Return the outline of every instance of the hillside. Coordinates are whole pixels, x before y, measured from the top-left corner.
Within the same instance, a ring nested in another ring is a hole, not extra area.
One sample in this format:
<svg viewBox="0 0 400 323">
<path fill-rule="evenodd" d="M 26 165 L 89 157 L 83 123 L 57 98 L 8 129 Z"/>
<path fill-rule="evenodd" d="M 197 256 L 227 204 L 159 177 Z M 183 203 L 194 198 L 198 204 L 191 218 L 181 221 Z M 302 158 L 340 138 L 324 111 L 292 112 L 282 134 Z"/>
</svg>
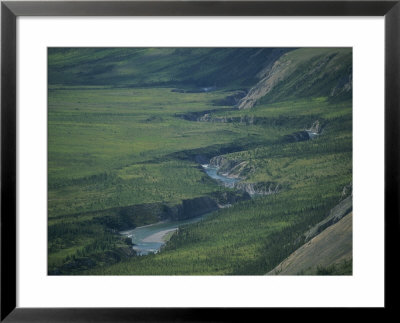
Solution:
<svg viewBox="0 0 400 323">
<path fill-rule="evenodd" d="M 337 274 L 336 271 L 342 267 L 348 266 L 352 259 L 352 214 L 351 212 L 339 221 L 326 229 L 298 249 L 267 274 L 270 275 L 302 275 L 325 274 Z M 338 274 L 352 274 L 351 265 L 349 270 Z"/>
<path fill-rule="evenodd" d="M 328 218 L 352 179 L 352 48 L 48 48 L 48 273 L 54 275 L 262 275 L 274 268 L 304 243 L 304 234 Z M 148 225 L 195 219 L 199 221 L 174 228 L 164 228 L 169 240 L 158 253 L 137 256 L 138 245 L 133 245 L 132 234 L 122 234 Z"/>
<path fill-rule="evenodd" d="M 48 54 L 49 68 L 49 84 L 88 85 L 110 85 L 119 87 L 130 86 L 140 87 L 161 86 L 175 87 L 180 86 L 194 90 L 210 87 L 249 87 L 257 81 L 257 74 L 261 69 L 270 67 L 282 54 L 293 49 L 287 48 L 49 48 Z"/>
<path fill-rule="evenodd" d="M 283 54 L 273 65 L 263 69 L 258 73 L 259 81 L 256 85 L 251 88 L 247 94 L 238 104 L 238 109 L 248 109 L 259 103 L 282 101 L 291 98 L 297 98 L 320 96 L 339 98 L 351 98 L 352 88 L 352 54 L 348 49 L 338 48 L 323 48 L 319 49 L 309 48 L 303 48 Z"/>
</svg>

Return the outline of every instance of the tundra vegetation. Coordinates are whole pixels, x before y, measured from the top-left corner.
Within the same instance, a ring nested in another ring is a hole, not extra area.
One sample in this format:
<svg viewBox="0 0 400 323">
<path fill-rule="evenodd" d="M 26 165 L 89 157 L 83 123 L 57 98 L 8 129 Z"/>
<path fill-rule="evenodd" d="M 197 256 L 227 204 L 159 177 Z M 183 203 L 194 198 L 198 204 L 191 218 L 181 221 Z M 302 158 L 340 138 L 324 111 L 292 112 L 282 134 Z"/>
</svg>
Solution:
<svg viewBox="0 0 400 323">
<path fill-rule="evenodd" d="M 55 275 L 261 275 L 268 272 L 303 244 L 306 231 L 324 219 L 343 197 L 344 188 L 352 182 L 352 52 L 349 48 L 54 48 L 48 48 L 48 273 Z M 200 214 L 203 206 L 210 214 L 201 221 L 181 227 L 177 232 L 169 234 L 169 240 L 159 253 L 142 256 L 135 255 L 131 241 L 118 232 L 164 220 L 186 218 Z M 226 187 L 209 177 L 201 166 L 214 158 L 223 173 L 240 179 L 234 187 Z M 317 268 L 317 274 L 351 274 L 351 261 L 344 264 Z M 250 187 L 253 194 L 251 199 L 246 192 Z M 221 209 L 214 205 L 231 205 Z"/>
</svg>

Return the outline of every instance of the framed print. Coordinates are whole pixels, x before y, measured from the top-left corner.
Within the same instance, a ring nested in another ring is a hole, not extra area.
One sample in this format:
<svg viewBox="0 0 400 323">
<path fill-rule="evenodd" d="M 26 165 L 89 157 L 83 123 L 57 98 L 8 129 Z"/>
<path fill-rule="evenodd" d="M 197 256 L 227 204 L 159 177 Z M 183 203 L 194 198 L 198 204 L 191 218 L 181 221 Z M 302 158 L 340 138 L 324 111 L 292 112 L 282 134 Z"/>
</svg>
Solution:
<svg viewBox="0 0 400 323">
<path fill-rule="evenodd" d="M 214 1 L 34 2 L 6 1 L 2 3 L 2 83 L 1 319 L 6 321 L 169 321 L 236 320 L 237 307 L 247 315 L 270 308 L 393 308 L 389 291 L 397 282 L 392 262 L 398 230 L 398 207 L 399 7 L 398 1 L 253 1 Z"/>
</svg>

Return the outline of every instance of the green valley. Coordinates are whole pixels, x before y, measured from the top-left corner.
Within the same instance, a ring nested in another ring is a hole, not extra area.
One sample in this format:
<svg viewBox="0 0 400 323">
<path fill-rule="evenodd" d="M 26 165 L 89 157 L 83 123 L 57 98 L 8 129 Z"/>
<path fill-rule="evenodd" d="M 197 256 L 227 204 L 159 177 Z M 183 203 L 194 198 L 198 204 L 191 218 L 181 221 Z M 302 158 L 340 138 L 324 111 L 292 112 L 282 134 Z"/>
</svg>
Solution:
<svg viewBox="0 0 400 323">
<path fill-rule="evenodd" d="M 352 52 L 349 48 L 48 48 L 48 271 L 50 275 L 263 275 L 269 272 L 310 239 L 304 234 L 329 216 L 333 209 L 351 194 L 352 172 Z M 140 254 L 140 244 L 131 237 L 139 228 L 172 221 L 186 223 L 165 231 L 158 251 Z M 352 274 L 352 270 L 348 263 L 339 271 L 331 270 L 337 262 L 321 262 L 318 273 Z M 225 178 L 230 185 L 211 177 L 206 167 L 211 167 L 220 178 Z M 194 222 L 186 220 L 200 218 Z"/>
</svg>

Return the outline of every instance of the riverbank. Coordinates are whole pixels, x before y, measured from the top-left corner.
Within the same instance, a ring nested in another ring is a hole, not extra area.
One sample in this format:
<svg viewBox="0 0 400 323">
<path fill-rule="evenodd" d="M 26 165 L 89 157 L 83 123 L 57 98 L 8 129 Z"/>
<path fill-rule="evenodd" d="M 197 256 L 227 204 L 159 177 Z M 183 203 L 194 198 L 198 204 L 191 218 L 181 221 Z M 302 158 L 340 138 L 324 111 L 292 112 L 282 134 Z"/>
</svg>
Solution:
<svg viewBox="0 0 400 323">
<path fill-rule="evenodd" d="M 171 228 L 173 229 L 169 229 L 158 232 L 142 240 L 143 242 L 147 242 L 152 243 L 152 242 L 159 243 L 163 243 L 167 242 L 166 237 L 168 234 L 169 233 L 175 232 L 179 229 L 177 228 Z M 170 236 L 172 236 L 171 234 Z"/>
<path fill-rule="evenodd" d="M 216 180 L 223 185 L 232 189 L 235 185 L 240 179 L 236 177 L 232 177 L 223 175 L 222 174 L 218 174 L 219 167 L 214 167 L 209 164 L 201 164 L 202 168 L 203 168 L 207 175 Z"/>
<path fill-rule="evenodd" d="M 126 230 L 119 233 L 131 239 L 133 244 L 133 249 L 136 251 L 137 255 L 146 255 L 152 253 L 158 253 L 162 246 L 165 245 L 176 231 L 178 231 L 181 226 L 198 222 L 199 222 L 212 212 L 193 218 L 184 220 L 170 221 L 163 221 L 152 224 L 139 227 L 132 230 Z"/>
</svg>

